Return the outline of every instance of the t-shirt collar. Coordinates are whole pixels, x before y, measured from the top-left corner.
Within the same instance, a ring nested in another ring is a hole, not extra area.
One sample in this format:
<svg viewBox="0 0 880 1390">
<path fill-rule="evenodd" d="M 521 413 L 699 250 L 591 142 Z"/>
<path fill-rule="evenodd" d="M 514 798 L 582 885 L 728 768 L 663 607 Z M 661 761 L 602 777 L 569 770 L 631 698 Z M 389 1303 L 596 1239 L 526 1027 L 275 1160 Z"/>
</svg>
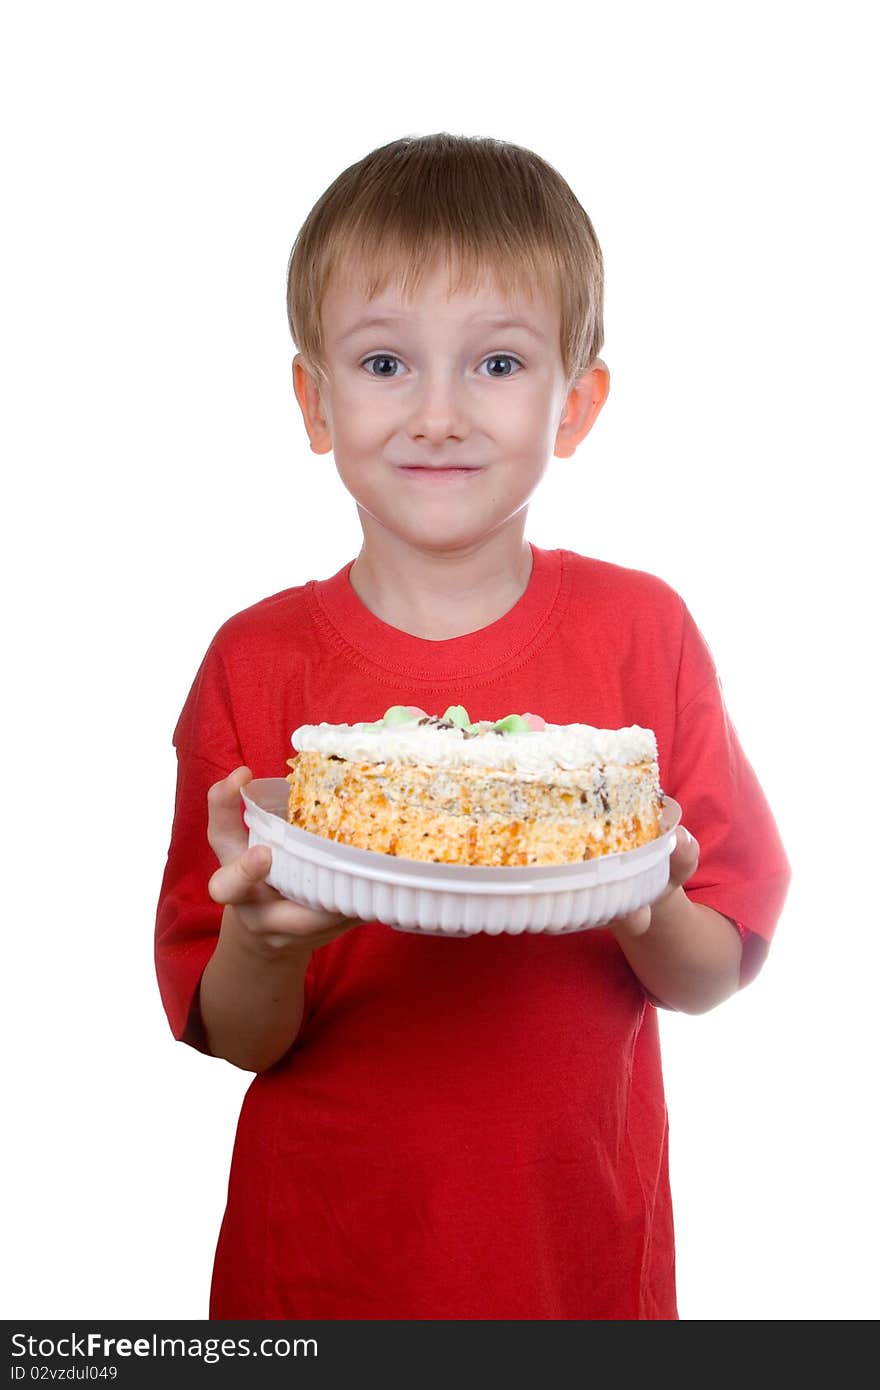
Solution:
<svg viewBox="0 0 880 1390">
<path fill-rule="evenodd" d="M 354 559 L 328 579 L 314 582 L 313 594 L 321 614 L 339 637 L 381 669 L 416 678 L 449 679 L 451 674 L 463 680 L 493 671 L 528 647 L 547 620 L 557 600 L 561 581 L 561 552 L 544 550 L 531 543 L 532 569 L 526 589 L 511 609 L 486 627 L 458 637 L 434 640 L 413 636 L 384 622 L 368 609 L 349 582 Z"/>
</svg>

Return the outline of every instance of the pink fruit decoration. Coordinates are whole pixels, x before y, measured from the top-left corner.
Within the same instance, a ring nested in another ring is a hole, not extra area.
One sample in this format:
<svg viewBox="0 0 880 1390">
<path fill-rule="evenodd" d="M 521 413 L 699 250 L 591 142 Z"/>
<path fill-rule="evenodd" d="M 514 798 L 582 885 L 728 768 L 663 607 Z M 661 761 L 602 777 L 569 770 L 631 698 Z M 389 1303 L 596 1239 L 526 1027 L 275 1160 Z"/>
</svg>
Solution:
<svg viewBox="0 0 880 1390">
<path fill-rule="evenodd" d="M 539 715 L 529 713 L 525 713 L 522 717 L 528 725 L 530 731 L 540 731 L 546 729 L 546 721 Z"/>
</svg>

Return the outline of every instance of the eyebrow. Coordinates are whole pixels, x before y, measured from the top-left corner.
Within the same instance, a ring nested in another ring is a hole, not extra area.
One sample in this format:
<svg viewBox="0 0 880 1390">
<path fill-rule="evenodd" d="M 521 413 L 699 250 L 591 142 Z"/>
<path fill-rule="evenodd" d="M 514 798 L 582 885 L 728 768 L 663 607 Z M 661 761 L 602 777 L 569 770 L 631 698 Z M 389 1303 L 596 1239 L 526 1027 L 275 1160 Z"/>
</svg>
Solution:
<svg viewBox="0 0 880 1390">
<path fill-rule="evenodd" d="M 546 341 L 545 335 L 533 325 L 526 321 L 501 315 L 479 315 L 470 320 L 470 324 L 482 323 L 489 327 L 500 329 L 518 328 L 527 332 L 540 341 Z M 406 316 L 395 314 L 368 317 L 359 320 L 336 340 L 341 343 L 358 332 L 370 328 L 388 326 L 406 321 Z"/>
</svg>

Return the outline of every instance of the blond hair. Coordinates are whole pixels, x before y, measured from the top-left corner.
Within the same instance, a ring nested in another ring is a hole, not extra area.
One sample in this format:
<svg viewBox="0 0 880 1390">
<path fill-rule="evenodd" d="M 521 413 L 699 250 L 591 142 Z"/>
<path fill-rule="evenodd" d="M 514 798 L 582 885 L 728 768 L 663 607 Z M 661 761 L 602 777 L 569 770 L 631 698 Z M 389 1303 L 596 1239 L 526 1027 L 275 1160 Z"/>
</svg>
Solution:
<svg viewBox="0 0 880 1390">
<path fill-rule="evenodd" d="M 489 137 L 466 137 L 443 132 L 420 137 L 406 136 L 379 147 L 342 172 L 317 201 L 297 235 L 288 264 L 287 309 L 291 335 L 306 364 L 321 383 L 328 381 L 320 311 L 326 287 L 335 271 L 361 286 L 366 299 L 373 299 L 394 276 L 405 299 L 415 292 L 440 253 L 445 253 L 453 293 L 463 287 L 472 289 L 490 275 L 506 297 L 517 291 L 530 297 L 535 286 L 561 306 L 560 352 L 569 386 L 591 367 L 603 344 L 603 258 L 591 221 L 565 180 L 548 162 L 526 148 Z"/>
</svg>

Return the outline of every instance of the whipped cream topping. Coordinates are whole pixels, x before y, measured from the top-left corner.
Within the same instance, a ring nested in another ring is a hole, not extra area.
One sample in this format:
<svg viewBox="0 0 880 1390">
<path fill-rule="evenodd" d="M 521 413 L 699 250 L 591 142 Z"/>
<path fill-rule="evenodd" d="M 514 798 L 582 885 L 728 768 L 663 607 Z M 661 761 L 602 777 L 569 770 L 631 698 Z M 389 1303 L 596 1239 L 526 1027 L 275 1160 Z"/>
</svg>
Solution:
<svg viewBox="0 0 880 1390">
<path fill-rule="evenodd" d="M 558 768 L 575 769 L 600 764 L 625 764 L 656 760 L 658 752 L 654 732 L 636 725 L 616 730 L 599 729 L 585 724 L 545 725 L 544 729 L 501 733 L 490 731 L 467 735 L 463 729 L 411 722 L 389 726 L 372 723 L 304 725 L 295 730 L 290 741 L 297 751 L 313 751 L 354 761 L 373 763 L 392 762 L 446 767 L 460 765 L 511 770 L 539 776 Z"/>
</svg>

